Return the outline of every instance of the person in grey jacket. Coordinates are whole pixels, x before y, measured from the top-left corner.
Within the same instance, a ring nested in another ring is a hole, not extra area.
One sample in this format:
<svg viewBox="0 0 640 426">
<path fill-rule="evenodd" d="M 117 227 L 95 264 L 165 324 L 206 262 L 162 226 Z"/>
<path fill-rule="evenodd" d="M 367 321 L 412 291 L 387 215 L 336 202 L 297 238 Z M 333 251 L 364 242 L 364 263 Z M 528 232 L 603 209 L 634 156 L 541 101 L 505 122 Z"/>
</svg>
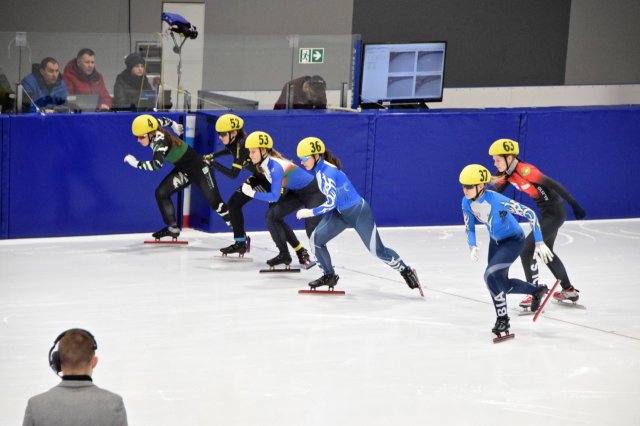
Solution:
<svg viewBox="0 0 640 426">
<path fill-rule="evenodd" d="M 56 426 L 90 425 L 95 426 L 127 426 L 127 418 L 123 400 L 119 395 L 98 387 L 92 383 L 92 375 L 98 361 L 95 351 L 97 347 L 96 339 L 88 331 L 80 329 L 71 329 L 62 333 L 55 341 L 49 352 L 49 361 L 52 368 L 57 375 L 63 374 L 61 383 L 46 392 L 35 396 L 29 399 L 24 416 L 23 426 L 37 426 L 41 425 Z M 57 344 L 59 349 L 55 350 Z"/>
</svg>

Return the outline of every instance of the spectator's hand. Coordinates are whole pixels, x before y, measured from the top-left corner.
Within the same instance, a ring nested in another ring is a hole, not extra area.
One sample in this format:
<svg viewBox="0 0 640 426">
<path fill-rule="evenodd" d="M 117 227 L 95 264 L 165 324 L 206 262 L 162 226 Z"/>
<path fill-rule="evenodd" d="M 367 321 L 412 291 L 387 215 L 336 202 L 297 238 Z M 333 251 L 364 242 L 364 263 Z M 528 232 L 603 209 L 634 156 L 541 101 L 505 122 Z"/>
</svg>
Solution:
<svg viewBox="0 0 640 426">
<path fill-rule="evenodd" d="M 109 106 L 105 104 L 101 104 L 98 109 L 100 111 L 109 111 L 110 109 L 110 107 Z"/>
<path fill-rule="evenodd" d="M 476 246 L 471 246 L 469 247 L 470 251 L 470 257 L 473 262 L 477 262 L 479 258 L 478 247 Z"/>
<path fill-rule="evenodd" d="M 546 245 L 544 242 L 539 242 L 535 244 L 534 257 L 540 261 L 546 264 L 553 260 L 554 255 L 550 249 Z"/>
<path fill-rule="evenodd" d="M 252 198 L 253 198 L 256 192 L 249 184 L 245 183 L 242 186 L 242 192 L 246 195 Z"/>
<path fill-rule="evenodd" d="M 139 162 L 133 155 L 129 154 L 124 158 L 124 162 L 137 169 Z"/>
<path fill-rule="evenodd" d="M 182 134 L 183 130 L 183 125 L 176 122 L 173 122 L 171 125 L 171 129 L 179 136 Z"/>
<path fill-rule="evenodd" d="M 297 219 L 303 219 L 308 218 L 313 216 L 313 210 L 311 209 L 301 209 L 297 211 L 296 215 Z"/>
</svg>

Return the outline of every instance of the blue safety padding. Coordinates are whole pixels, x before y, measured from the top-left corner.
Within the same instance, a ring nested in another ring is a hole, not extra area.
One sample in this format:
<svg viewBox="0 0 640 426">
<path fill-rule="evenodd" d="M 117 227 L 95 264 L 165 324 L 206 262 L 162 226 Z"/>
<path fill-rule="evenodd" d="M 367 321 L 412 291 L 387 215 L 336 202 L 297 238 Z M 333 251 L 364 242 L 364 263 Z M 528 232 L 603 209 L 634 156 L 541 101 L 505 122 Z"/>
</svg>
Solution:
<svg viewBox="0 0 640 426">
<path fill-rule="evenodd" d="M 8 238 L 8 213 L 9 187 L 8 183 L 9 177 L 9 168 L 10 164 L 9 160 L 9 151 L 8 147 L 9 141 L 8 133 L 10 121 L 8 116 L 0 116 L 0 239 L 4 239 Z"/>
<path fill-rule="evenodd" d="M 20 115 L 11 117 L 10 146 L 11 164 L 8 183 L 10 188 L 8 238 L 16 238 L 125 233 L 154 231 L 164 226 L 157 208 L 154 195 L 155 188 L 170 167 L 159 172 L 146 172 L 134 169 L 122 161 L 129 152 L 140 160 L 151 159 L 151 149 L 141 147 L 131 132 L 131 123 L 136 114 L 101 114 Z"/>
</svg>

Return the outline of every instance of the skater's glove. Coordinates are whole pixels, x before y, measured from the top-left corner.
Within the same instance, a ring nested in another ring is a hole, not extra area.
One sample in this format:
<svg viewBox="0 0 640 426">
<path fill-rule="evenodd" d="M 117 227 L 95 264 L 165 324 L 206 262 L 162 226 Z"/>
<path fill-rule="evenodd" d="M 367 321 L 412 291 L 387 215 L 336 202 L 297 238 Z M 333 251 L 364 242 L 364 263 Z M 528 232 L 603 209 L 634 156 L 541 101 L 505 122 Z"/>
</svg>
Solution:
<svg viewBox="0 0 640 426">
<path fill-rule="evenodd" d="M 297 219 L 303 219 L 308 218 L 313 216 L 313 210 L 311 209 L 301 209 L 297 211 L 296 215 Z"/>
<path fill-rule="evenodd" d="M 580 206 L 577 204 L 573 206 L 573 208 L 574 216 L 579 220 L 583 219 L 586 217 L 586 213 L 584 209 Z"/>
<path fill-rule="evenodd" d="M 539 242 L 535 244 L 534 257 L 540 261 L 546 264 L 553 260 L 554 255 L 550 249 L 546 245 L 544 242 Z"/>
<path fill-rule="evenodd" d="M 139 162 L 133 155 L 129 154 L 124 158 L 124 162 L 137 169 Z"/>
<path fill-rule="evenodd" d="M 478 247 L 476 246 L 471 246 L 469 247 L 470 251 L 470 257 L 473 262 L 477 262 L 479 258 Z"/>
<path fill-rule="evenodd" d="M 254 197 L 256 192 L 249 184 L 245 183 L 242 186 L 242 192 L 246 195 L 252 198 Z"/>
<path fill-rule="evenodd" d="M 211 166 L 214 162 L 215 161 L 213 155 L 214 154 L 207 154 L 203 156 L 204 160 L 207 164 L 207 165 Z"/>
<path fill-rule="evenodd" d="M 183 125 L 176 122 L 173 122 L 171 125 L 171 129 L 179 136 L 182 134 L 183 130 Z"/>
</svg>

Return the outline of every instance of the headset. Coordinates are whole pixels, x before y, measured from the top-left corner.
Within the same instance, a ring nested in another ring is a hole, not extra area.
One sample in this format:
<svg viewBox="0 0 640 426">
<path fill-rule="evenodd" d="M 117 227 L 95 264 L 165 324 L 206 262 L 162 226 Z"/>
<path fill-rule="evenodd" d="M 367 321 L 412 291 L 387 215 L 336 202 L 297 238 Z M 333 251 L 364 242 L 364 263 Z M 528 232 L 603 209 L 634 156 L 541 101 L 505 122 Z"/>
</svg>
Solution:
<svg viewBox="0 0 640 426">
<path fill-rule="evenodd" d="M 83 329 L 76 328 L 63 331 L 55 340 L 52 346 L 49 351 L 48 361 L 51 368 L 57 376 L 62 370 L 59 352 L 56 349 L 56 347 L 62 338 L 68 333 L 72 331 L 78 331 L 84 333 L 89 336 L 92 342 L 92 346 L 94 351 L 98 348 L 96 340 L 94 336 L 88 331 Z"/>
</svg>

